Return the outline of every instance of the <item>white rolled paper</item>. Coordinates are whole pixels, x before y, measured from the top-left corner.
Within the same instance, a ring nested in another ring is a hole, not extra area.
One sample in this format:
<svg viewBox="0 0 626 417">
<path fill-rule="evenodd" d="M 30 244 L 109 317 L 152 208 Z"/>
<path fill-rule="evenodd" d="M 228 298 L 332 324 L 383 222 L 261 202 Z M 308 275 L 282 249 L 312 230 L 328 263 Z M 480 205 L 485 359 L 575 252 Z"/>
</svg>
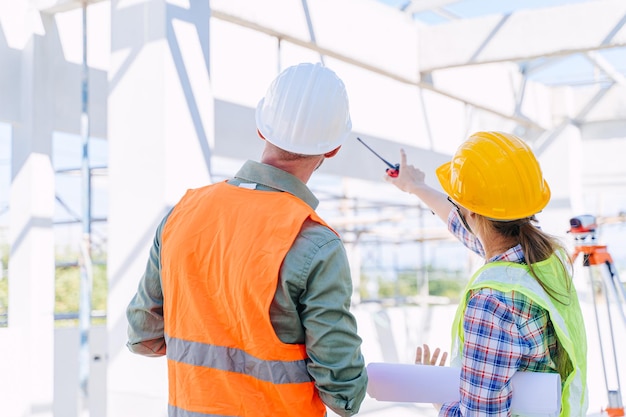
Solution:
<svg viewBox="0 0 626 417">
<path fill-rule="evenodd" d="M 440 403 L 459 401 L 460 369 L 452 367 L 389 363 L 370 363 L 367 367 L 369 380 L 367 391 L 369 396 L 379 401 L 427 403 Z M 511 380 L 512 389 L 511 414 L 533 417 L 558 417 L 561 407 L 561 382 L 559 374 L 530 372 L 516 372 Z"/>
</svg>

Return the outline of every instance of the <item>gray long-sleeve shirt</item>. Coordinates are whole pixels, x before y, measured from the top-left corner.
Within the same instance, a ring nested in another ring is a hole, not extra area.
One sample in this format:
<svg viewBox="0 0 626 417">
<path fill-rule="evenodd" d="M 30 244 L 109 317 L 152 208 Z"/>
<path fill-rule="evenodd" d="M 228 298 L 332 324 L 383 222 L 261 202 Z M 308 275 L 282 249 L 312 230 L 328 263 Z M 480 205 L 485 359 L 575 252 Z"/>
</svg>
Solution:
<svg viewBox="0 0 626 417">
<path fill-rule="evenodd" d="M 365 395 L 367 383 L 367 376 L 360 348 L 362 339 L 357 335 L 356 321 L 349 310 L 352 290 L 352 284 L 347 257 L 341 239 L 328 228 L 308 219 L 285 258 L 281 268 L 276 293 L 270 308 L 270 318 L 277 335 L 283 343 L 305 344 L 310 361 L 308 369 L 325 404 L 340 416 L 350 416 L 357 413 Z M 163 330 L 163 300 L 160 275 L 160 258 L 161 232 L 167 220 L 167 215 L 158 227 L 145 271 L 136 293 L 127 309 L 129 348 L 133 352 L 148 356 L 160 356 L 165 354 L 166 349 Z M 286 172 L 271 166 L 248 160 L 228 184 L 273 192 L 289 192 L 316 209 L 318 201 L 305 184 L 295 177 Z"/>
</svg>

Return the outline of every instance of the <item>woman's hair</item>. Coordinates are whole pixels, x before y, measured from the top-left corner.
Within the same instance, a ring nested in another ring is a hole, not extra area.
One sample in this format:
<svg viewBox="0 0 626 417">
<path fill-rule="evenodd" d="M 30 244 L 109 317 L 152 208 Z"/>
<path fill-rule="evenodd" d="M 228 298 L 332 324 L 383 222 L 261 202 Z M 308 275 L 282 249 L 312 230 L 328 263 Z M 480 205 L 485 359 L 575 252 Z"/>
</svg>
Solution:
<svg viewBox="0 0 626 417">
<path fill-rule="evenodd" d="M 503 236 L 517 238 L 522 248 L 530 273 L 552 299 L 567 306 L 570 301 L 570 293 L 573 285 L 571 276 L 567 271 L 571 270 L 571 262 L 564 247 L 558 239 L 544 232 L 535 225 L 536 221 L 535 215 L 531 217 L 507 222 L 497 221 L 489 221 L 492 227 Z M 560 253 L 564 256 L 557 256 L 561 266 L 565 271 L 563 275 L 566 279 L 565 286 L 567 293 L 564 294 L 553 288 L 549 288 L 533 268 L 533 264 L 544 260 L 556 253 Z M 564 381 L 573 369 L 571 359 L 557 338 L 557 352 L 554 359 L 557 366 L 557 370 Z"/>
<path fill-rule="evenodd" d="M 525 261 L 531 274 L 548 294 L 556 301 L 565 305 L 569 304 L 569 296 L 572 284 L 570 271 L 572 270 L 570 261 L 567 255 L 567 251 L 561 242 L 555 237 L 544 232 L 535 224 L 537 221 L 534 215 L 526 218 L 510 221 L 488 221 L 491 227 L 504 237 L 511 238 L 516 238 L 520 244 L 525 257 Z M 536 272 L 533 266 L 536 263 L 547 259 L 556 253 L 564 256 L 557 256 L 563 269 L 566 273 L 562 275 L 568 280 L 564 283 L 567 293 L 564 294 L 556 289 L 549 287 Z"/>
</svg>

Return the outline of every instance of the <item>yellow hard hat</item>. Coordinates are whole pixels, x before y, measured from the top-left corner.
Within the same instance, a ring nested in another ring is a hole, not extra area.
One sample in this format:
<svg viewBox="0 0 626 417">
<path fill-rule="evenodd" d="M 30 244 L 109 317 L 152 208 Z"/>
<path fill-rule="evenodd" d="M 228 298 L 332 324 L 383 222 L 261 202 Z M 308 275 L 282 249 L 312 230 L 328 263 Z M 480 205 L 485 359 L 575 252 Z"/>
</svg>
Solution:
<svg viewBox="0 0 626 417">
<path fill-rule="evenodd" d="M 439 182 L 446 193 L 460 205 L 471 211 L 491 219 L 504 221 L 525 218 L 540 212 L 550 200 L 550 189 L 542 174 L 538 161 L 529 147 L 523 140 L 511 134 L 499 132 L 476 132 L 458 148 L 451 161 L 440 166 L 436 171 Z"/>
</svg>

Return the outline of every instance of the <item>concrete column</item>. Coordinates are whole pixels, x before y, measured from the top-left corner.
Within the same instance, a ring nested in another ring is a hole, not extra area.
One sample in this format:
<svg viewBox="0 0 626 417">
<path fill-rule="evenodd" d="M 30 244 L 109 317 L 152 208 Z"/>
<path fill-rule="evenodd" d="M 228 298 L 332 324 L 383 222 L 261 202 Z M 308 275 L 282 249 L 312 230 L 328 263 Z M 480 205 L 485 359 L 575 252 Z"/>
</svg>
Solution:
<svg viewBox="0 0 626 417">
<path fill-rule="evenodd" d="M 0 335 L 0 345 L 9 348 L 8 355 L 0 356 L 2 375 L 11 375 L 3 392 L 3 414 L 22 417 L 41 416 L 52 416 L 53 397 L 54 311 L 54 243 L 52 220 L 54 208 L 54 172 L 51 161 L 52 115 L 53 101 L 50 86 L 53 82 L 51 69 L 48 63 L 48 38 L 32 35 L 22 51 L 20 89 L 19 122 L 14 125 L 12 140 L 12 167 L 10 197 L 10 228 L 9 294 L 8 329 Z M 45 27 L 54 27 L 54 22 L 50 17 L 42 17 Z M 4 340 L 4 334 L 10 340 Z"/>
<path fill-rule="evenodd" d="M 213 145 L 213 100 L 210 85 L 209 62 L 209 2 L 176 0 L 112 0 L 111 5 L 111 66 L 109 74 L 108 124 L 109 148 L 109 236 L 108 259 L 109 287 L 107 320 L 109 357 L 107 415 L 112 416 L 158 417 L 167 415 L 167 381 L 166 362 L 164 358 L 146 358 L 132 354 L 125 348 L 127 325 L 125 310 L 135 291 L 144 269 L 156 227 L 171 206 L 190 188 L 206 184 L 211 181 L 210 156 Z"/>
</svg>

